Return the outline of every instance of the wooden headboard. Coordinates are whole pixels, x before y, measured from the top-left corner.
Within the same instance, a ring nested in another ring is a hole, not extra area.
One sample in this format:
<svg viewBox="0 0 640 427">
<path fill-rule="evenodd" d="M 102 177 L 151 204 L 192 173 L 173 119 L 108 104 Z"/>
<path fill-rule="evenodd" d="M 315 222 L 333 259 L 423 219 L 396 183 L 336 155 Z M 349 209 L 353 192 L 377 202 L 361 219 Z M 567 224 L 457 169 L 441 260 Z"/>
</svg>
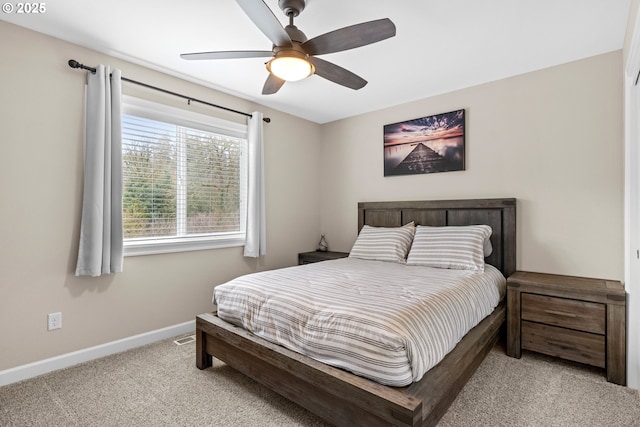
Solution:
<svg viewBox="0 0 640 427">
<path fill-rule="evenodd" d="M 412 221 L 417 225 L 440 226 L 452 226 L 485 224 L 491 226 L 492 230 L 491 242 L 493 247 L 492 253 L 485 261 L 501 270 L 506 278 L 516 270 L 516 198 L 504 198 L 502 199 L 443 200 L 437 201 L 362 202 L 358 203 L 358 231 L 365 225 L 384 227 L 391 227 L 400 226 Z"/>
</svg>

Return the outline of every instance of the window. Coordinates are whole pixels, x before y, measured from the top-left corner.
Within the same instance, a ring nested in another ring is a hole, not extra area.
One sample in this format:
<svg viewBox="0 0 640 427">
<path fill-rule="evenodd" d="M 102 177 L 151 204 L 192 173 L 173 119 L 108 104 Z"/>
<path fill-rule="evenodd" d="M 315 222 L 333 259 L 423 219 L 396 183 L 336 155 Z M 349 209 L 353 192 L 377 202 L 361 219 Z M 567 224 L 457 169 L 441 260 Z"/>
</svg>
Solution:
<svg viewBox="0 0 640 427">
<path fill-rule="evenodd" d="M 245 240 L 247 126 L 188 111 L 125 96 L 122 115 L 123 193 L 123 219 L 125 255 L 137 255 L 243 245 Z"/>
</svg>

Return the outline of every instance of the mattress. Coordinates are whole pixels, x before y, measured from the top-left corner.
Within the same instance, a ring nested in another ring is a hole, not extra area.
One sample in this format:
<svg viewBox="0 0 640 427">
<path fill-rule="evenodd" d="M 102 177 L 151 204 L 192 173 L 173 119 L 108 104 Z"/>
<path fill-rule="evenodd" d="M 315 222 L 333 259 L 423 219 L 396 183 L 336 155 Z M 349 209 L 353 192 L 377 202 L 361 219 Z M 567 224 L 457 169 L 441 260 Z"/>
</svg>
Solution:
<svg viewBox="0 0 640 427">
<path fill-rule="evenodd" d="M 450 352 L 464 335 L 494 310 L 505 294 L 506 281 L 500 271 L 488 264 L 483 272 L 443 269 L 350 258 L 344 258 L 240 276 L 215 288 L 213 300 L 220 318 L 267 340 L 317 360 L 389 386 L 404 386 L 418 380 Z"/>
</svg>

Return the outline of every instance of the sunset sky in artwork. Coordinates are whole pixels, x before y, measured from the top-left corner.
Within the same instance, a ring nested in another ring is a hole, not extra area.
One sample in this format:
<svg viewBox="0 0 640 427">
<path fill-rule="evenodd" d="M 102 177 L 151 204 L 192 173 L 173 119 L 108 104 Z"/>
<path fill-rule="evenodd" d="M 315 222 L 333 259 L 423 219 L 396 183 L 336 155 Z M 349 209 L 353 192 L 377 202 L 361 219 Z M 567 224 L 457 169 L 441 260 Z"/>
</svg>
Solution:
<svg viewBox="0 0 640 427">
<path fill-rule="evenodd" d="M 386 147 L 394 145 L 428 141 L 438 139 L 444 139 L 463 136 L 464 130 L 464 109 L 452 112 L 407 121 L 384 126 L 384 146 Z"/>
</svg>

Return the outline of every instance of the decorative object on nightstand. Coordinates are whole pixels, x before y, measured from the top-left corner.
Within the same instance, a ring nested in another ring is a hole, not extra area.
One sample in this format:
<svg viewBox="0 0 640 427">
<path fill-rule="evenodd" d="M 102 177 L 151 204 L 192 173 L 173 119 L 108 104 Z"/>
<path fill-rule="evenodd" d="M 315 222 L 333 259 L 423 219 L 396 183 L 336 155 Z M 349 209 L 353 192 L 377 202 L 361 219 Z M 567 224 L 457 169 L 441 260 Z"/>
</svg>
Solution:
<svg viewBox="0 0 640 427">
<path fill-rule="evenodd" d="M 520 358 L 522 349 L 538 352 L 606 369 L 607 381 L 626 386 L 626 295 L 623 285 L 617 281 L 517 271 L 507 279 L 507 355 Z"/>
<path fill-rule="evenodd" d="M 328 249 L 328 245 L 327 243 L 324 235 L 321 235 L 321 238 L 318 245 L 318 251 L 322 252 L 326 252 Z"/>
<path fill-rule="evenodd" d="M 316 251 L 312 252 L 298 253 L 298 265 L 306 264 L 329 260 L 337 259 L 341 258 L 348 257 L 349 253 L 344 252 L 322 251 Z"/>
</svg>

